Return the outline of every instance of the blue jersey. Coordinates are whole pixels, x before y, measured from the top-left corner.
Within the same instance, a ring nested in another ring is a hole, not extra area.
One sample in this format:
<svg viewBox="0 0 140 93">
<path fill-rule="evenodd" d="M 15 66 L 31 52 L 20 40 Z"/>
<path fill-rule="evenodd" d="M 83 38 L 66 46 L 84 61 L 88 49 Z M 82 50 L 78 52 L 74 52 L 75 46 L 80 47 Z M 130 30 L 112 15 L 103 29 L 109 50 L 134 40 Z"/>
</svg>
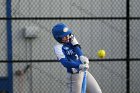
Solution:
<svg viewBox="0 0 140 93">
<path fill-rule="evenodd" d="M 82 64 L 82 63 L 79 58 L 79 56 L 83 55 L 81 50 L 78 46 L 74 46 L 70 43 L 65 43 L 67 44 L 63 44 L 55 45 L 54 48 L 55 53 L 58 59 L 62 64 L 63 66 L 67 68 L 67 72 L 72 73 L 79 72 L 79 65 Z"/>
</svg>

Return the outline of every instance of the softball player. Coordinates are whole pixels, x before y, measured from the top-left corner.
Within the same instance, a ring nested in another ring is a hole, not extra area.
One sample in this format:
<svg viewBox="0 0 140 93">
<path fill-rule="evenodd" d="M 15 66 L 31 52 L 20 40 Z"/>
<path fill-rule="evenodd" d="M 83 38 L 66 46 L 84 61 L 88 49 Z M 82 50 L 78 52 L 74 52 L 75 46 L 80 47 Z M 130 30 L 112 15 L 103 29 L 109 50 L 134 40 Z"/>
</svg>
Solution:
<svg viewBox="0 0 140 93">
<path fill-rule="evenodd" d="M 60 43 L 60 44 L 54 46 L 54 50 L 56 55 L 58 59 L 61 63 L 67 70 L 67 81 L 69 93 L 81 93 L 81 89 L 82 85 L 84 71 L 85 69 L 88 70 L 89 68 L 89 62 L 88 58 L 84 56 L 82 52 L 79 44 L 74 35 L 72 35 L 72 30 L 68 28 L 68 26 L 62 23 L 58 23 L 60 24 L 56 24 L 52 29 L 52 33 L 54 37 L 54 39 Z M 97 82 L 91 74 L 87 71 L 87 86 L 86 93 L 102 93 L 102 92 Z"/>
</svg>

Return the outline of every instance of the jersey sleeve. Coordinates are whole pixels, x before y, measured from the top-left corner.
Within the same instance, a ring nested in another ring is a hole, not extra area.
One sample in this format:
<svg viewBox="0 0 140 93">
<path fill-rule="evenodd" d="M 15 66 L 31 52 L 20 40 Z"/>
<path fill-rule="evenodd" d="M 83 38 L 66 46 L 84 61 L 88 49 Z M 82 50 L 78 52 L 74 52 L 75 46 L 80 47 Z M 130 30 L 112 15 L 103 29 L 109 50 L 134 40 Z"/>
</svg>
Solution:
<svg viewBox="0 0 140 93">
<path fill-rule="evenodd" d="M 65 58 L 65 56 L 63 52 L 62 47 L 64 45 L 57 45 L 55 46 L 54 47 L 54 51 L 58 59 L 59 60 L 63 58 Z"/>
<path fill-rule="evenodd" d="M 80 63 L 75 62 L 72 60 L 69 61 L 67 58 L 63 58 L 59 60 L 64 67 L 69 68 L 79 68 Z"/>
<path fill-rule="evenodd" d="M 58 45 L 54 47 L 54 50 L 56 55 L 58 59 L 64 67 L 69 68 L 78 68 L 80 64 L 76 62 L 75 62 L 72 60 L 68 60 L 65 55 L 62 49 L 63 46 L 62 45 Z"/>
<path fill-rule="evenodd" d="M 76 53 L 79 57 L 83 55 L 83 53 L 80 47 L 78 46 L 74 46 L 74 49 Z"/>
</svg>

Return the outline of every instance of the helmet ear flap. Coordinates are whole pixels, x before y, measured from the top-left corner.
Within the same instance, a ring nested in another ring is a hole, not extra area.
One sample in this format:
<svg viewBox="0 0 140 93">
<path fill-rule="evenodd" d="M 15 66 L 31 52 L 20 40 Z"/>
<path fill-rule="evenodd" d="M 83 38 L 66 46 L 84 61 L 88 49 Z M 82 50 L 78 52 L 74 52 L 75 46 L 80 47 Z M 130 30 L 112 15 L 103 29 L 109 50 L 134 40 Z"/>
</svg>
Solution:
<svg viewBox="0 0 140 93">
<path fill-rule="evenodd" d="M 62 43 L 62 38 L 61 37 L 55 36 L 55 39 L 60 43 Z"/>
<path fill-rule="evenodd" d="M 57 38 L 58 42 L 62 43 L 62 38 L 59 37 Z"/>
</svg>

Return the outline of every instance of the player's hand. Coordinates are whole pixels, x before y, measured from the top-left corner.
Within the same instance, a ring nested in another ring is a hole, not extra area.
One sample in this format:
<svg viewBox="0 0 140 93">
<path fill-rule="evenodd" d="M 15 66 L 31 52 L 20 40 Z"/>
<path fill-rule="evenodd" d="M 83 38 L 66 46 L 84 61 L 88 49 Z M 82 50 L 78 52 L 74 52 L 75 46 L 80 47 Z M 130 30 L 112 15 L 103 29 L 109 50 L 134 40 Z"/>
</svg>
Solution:
<svg viewBox="0 0 140 93">
<path fill-rule="evenodd" d="M 89 65 L 87 64 L 80 64 L 79 67 L 80 70 L 84 71 L 89 69 Z"/>
<path fill-rule="evenodd" d="M 71 35 L 71 44 L 73 45 L 75 45 L 79 44 L 77 40 L 74 35 Z"/>
<path fill-rule="evenodd" d="M 80 56 L 80 61 L 84 64 L 89 64 L 89 59 L 85 56 Z"/>
</svg>

